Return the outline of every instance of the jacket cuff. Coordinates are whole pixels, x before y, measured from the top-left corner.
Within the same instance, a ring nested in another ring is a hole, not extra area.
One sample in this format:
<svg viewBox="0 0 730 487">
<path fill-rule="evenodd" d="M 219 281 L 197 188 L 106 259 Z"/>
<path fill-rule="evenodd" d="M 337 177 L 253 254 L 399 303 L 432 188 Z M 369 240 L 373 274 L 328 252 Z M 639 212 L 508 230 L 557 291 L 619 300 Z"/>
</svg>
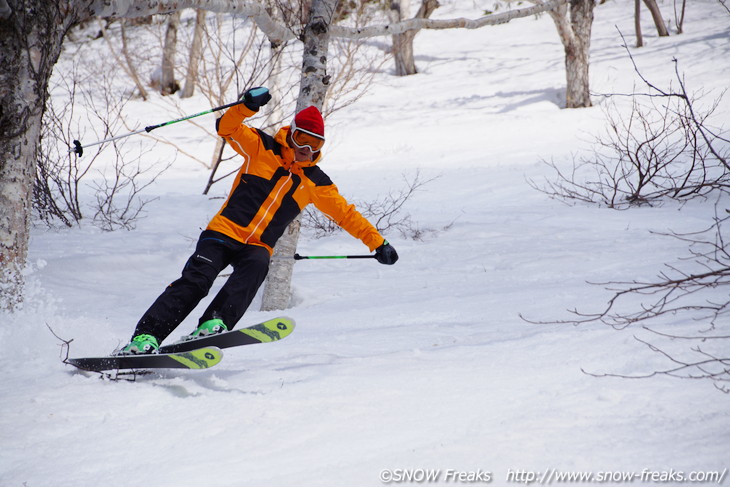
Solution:
<svg viewBox="0 0 730 487">
<path fill-rule="evenodd" d="M 386 242 L 385 238 L 378 234 L 363 239 L 363 243 L 368 247 L 371 252 L 375 250 Z"/>
</svg>

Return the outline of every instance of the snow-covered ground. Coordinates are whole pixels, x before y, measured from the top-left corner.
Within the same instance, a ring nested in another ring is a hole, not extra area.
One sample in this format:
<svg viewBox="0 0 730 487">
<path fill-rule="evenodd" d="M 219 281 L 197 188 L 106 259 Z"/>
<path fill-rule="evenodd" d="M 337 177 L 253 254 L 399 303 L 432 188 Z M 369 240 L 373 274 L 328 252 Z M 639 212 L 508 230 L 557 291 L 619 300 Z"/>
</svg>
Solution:
<svg viewBox="0 0 730 487">
<path fill-rule="evenodd" d="M 72 356 L 107 354 L 130 337 L 137 319 L 170 280 L 175 279 L 209 218 L 217 211 L 229 183 L 216 184 L 209 196 L 200 195 L 209 171 L 182 156 L 147 192 L 154 200 L 135 230 L 105 233 L 87 223 L 71 229 L 34 228 L 31 243 L 28 300 L 23 311 L 3 315 L 0 330 L 0 486 L 28 486 L 375 486 L 440 470 L 437 483 L 525 483 L 546 472 L 675 472 L 663 485 L 678 485 L 676 472 L 722 471 L 730 466 L 730 409 L 727 397 L 709 382 L 656 377 L 640 380 L 592 376 L 588 373 L 648 374 L 668 363 L 633 338 L 641 329 L 614 330 L 604 326 L 532 325 L 521 319 L 556 320 L 568 318 L 570 307 L 595 312 L 611 295 L 602 287 L 586 283 L 650 278 L 688 253 L 684 243 L 649 231 L 698 231 L 710 225 L 713 201 L 618 211 L 588 206 L 568 206 L 532 189 L 526 180 L 551 176 L 542 159 L 569 167 L 572 154 L 590 150 L 590 139 L 605 125 L 600 96 L 592 109 L 564 110 L 563 52 L 553 24 L 545 15 L 472 31 L 423 31 L 415 39 L 419 75 L 401 78 L 379 73 L 367 96 L 328 119 L 328 148 L 323 167 L 350 200 L 369 201 L 403 188 L 405 178 L 433 179 L 410 199 L 406 210 L 426 235 L 422 241 L 387 234 L 402 258 L 391 268 L 369 261 L 301 261 L 295 266 L 293 307 L 282 312 L 296 319 L 297 331 L 280 343 L 227 350 L 221 364 L 207 371 L 165 371 L 128 381 L 105 381 L 61 363 L 61 343 L 47 328 L 71 342 Z M 645 48 L 631 50 L 644 76 L 665 87 L 673 80 L 675 56 L 689 87 L 707 91 L 711 101 L 727 86 L 730 63 L 730 15 L 717 0 L 689 1 L 684 34 L 658 38 L 645 11 Z M 630 92 L 638 82 L 616 27 L 633 43 L 632 1 L 611 0 L 597 7 L 592 46 L 591 82 L 594 93 Z M 367 249 L 344 233 L 318 239 L 305 231 L 299 246 L 300 254 L 360 253 Z M 444 1 L 433 17 L 478 16 L 491 2 Z M 699 325 L 678 315 L 665 317 L 654 325 L 679 334 L 693 334 Z M 215 141 L 192 137 L 185 149 L 208 161 Z M 167 115 L 136 101 L 129 108 L 156 117 L 141 124 L 164 121 Z M 273 316 L 254 305 L 242 321 L 248 325 Z M 730 98 L 724 97 L 714 123 L 729 126 Z M 173 336 L 191 331 L 198 316 L 194 312 Z M 185 145 L 186 125 L 180 124 L 168 132 Z M 667 20 L 673 18 L 672 1 L 659 2 Z M 448 470 L 473 473 L 460 479 L 446 474 Z M 208 106 L 198 98 L 189 114 Z M 633 484 L 652 484 L 648 473 Z"/>
</svg>

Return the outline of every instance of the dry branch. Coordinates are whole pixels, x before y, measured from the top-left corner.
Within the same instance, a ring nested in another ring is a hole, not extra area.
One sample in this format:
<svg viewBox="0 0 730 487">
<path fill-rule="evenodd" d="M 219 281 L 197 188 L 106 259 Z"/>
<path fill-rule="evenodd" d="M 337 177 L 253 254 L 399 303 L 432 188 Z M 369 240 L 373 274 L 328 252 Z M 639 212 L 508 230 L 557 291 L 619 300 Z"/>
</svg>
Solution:
<svg viewBox="0 0 730 487">
<path fill-rule="evenodd" d="M 298 33 L 272 18 L 260 2 L 245 0 L 98 0 L 91 6 L 95 16 L 103 17 L 124 18 L 140 17 L 171 12 L 185 8 L 192 8 L 221 13 L 229 13 L 252 18 L 272 43 L 282 43 L 300 36 Z M 477 19 L 458 18 L 454 19 L 408 19 L 397 23 L 356 28 L 335 25 L 330 27 L 330 36 L 351 39 L 361 39 L 379 36 L 401 34 L 411 30 L 430 29 L 436 30 L 462 28 L 467 29 L 477 29 L 485 26 L 503 24 L 515 19 L 525 17 L 552 10 L 567 2 L 567 0 L 549 0 L 533 6 L 485 16 Z"/>
<path fill-rule="evenodd" d="M 439 19 L 417 18 L 408 19 L 397 23 L 356 28 L 351 28 L 339 26 L 333 26 L 331 30 L 332 36 L 353 39 L 361 39 L 378 36 L 402 34 L 408 31 L 426 29 L 439 30 L 460 28 L 467 29 L 477 29 L 485 26 L 503 24 L 515 19 L 534 15 L 554 9 L 568 0 L 551 0 L 542 4 L 501 13 L 488 15 L 477 19 L 458 18 L 454 19 Z"/>
</svg>

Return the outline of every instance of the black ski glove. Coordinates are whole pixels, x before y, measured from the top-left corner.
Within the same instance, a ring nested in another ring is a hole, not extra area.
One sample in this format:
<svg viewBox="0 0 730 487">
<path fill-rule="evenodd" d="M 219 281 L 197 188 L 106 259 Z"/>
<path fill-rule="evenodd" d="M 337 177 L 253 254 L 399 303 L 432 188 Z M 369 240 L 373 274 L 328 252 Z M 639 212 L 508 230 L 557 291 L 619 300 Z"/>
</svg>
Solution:
<svg viewBox="0 0 730 487">
<path fill-rule="evenodd" d="M 261 108 L 259 107 L 266 105 L 270 101 L 272 97 L 267 88 L 263 87 L 256 87 L 248 90 L 244 93 L 242 99 L 246 107 L 256 112 Z"/>
<path fill-rule="evenodd" d="M 398 255 L 396 251 L 393 246 L 386 241 L 375 250 L 375 257 L 378 262 L 382 264 L 389 265 L 395 264 L 398 259 Z"/>
</svg>

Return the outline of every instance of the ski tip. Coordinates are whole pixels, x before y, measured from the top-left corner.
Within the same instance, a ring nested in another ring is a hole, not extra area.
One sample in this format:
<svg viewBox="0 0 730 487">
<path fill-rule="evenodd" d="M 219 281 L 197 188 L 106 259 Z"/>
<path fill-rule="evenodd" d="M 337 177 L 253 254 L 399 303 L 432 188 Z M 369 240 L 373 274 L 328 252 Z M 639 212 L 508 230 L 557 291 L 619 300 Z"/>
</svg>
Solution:
<svg viewBox="0 0 730 487">
<path fill-rule="evenodd" d="M 280 316 L 272 319 L 267 321 L 279 320 L 287 323 L 291 325 L 292 327 L 295 326 L 295 320 L 292 318 L 288 316 Z"/>
<path fill-rule="evenodd" d="M 286 317 L 276 317 L 252 326 L 238 330 L 242 333 L 261 343 L 266 343 L 280 340 L 290 335 L 293 331 L 295 327 L 295 323 L 293 319 Z"/>
<path fill-rule="evenodd" d="M 283 336 L 287 336 L 292 332 L 296 325 L 295 319 L 288 317 L 282 316 L 267 321 L 266 323 L 271 325 L 272 329 L 277 329 Z"/>
<path fill-rule="evenodd" d="M 276 331 L 280 333 L 284 336 L 288 335 L 292 332 L 296 325 L 295 319 L 287 316 L 280 316 L 278 317 L 272 318 L 256 325 L 253 325 L 254 328 L 262 326 L 272 331 Z"/>
</svg>

